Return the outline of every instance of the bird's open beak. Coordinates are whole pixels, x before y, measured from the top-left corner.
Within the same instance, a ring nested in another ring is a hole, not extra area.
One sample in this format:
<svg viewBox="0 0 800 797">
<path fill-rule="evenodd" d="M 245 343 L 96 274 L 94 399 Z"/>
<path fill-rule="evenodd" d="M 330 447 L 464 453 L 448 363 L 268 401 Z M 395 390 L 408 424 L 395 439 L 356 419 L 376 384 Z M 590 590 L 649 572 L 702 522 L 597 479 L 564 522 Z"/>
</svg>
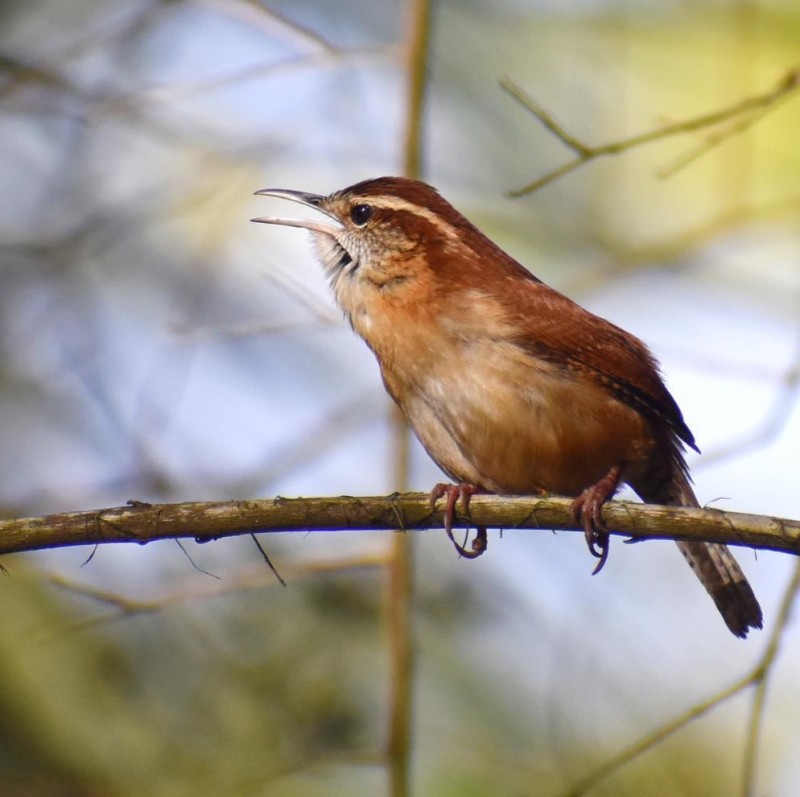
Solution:
<svg viewBox="0 0 800 797">
<path fill-rule="evenodd" d="M 310 219 L 298 219 L 278 217 L 258 217 L 250 220 L 254 222 L 281 225 L 303 228 L 335 237 L 343 228 L 341 223 L 337 217 L 322 207 L 324 196 L 299 191 L 283 189 L 263 189 L 255 192 L 255 195 L 287 199 L 319 211 L 329 217 L 336 225 Z"/>
</svg>

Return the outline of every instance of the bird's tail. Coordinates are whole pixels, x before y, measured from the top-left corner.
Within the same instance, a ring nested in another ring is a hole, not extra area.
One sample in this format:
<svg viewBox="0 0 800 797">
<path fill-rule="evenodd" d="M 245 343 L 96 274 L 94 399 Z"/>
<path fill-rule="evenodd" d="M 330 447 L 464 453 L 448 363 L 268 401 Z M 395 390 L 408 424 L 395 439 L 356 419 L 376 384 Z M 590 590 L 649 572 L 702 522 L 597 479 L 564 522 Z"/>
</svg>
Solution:
<svg viewBox="0 0 800 797">
<path fill-rule="evenodd" d="M 736 637 L 745 638 L 750 628 L 762 628 L 762 611 L 753 591 L 738 563 L 726 545 L 711 543 L 678 541 L 676 544 L 698 578 L 714 601 L 728 628 Z M 681 473 L 673 476 L 668 489 L 669 494 L 661 497 L 658 502 L 677 506 L 700 507 L 687 476 Z"/>
<path fill-rule="evenodd" d="M 741 638 L 745 638 L 750 628 L 762 628 L 762 611 L 752 589 L 743 572 L 727 546 L 721 544 L 677 541 L 678 547 L 695 573 L 714 601 L 726 624 L 733 634 Z"/>
</svg>

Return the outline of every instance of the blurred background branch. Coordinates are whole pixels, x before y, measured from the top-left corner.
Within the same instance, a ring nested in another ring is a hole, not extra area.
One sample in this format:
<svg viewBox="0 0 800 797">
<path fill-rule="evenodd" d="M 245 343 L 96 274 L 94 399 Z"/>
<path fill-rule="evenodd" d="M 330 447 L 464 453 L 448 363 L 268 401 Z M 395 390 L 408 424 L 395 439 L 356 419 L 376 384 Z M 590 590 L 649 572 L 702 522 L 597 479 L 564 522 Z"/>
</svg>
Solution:
<svg viewBox="0 0 800 797">
<path fill-rule="evenodd" d="M 510 191 L 510 196 L 519 197 L 530 193 L 567 174 L 582 165 L 598 157 L 620 154 L 634 148 L 667 138 L 709 128 L 715 128 L 714 132 L 705 134 L 703 142 L 674 160 L 671 165 L 660 170 L 659 177 L 670 177 L 703 154 L 732 136 L 744 132 L 795 91 L 800 83 L 800 70 L 794 68 L 780 80 L 775 88 L 763 94 L 743 100 L 723 109 L 671 124 L 621 140 L 615 141 L 602 145 L 589 145 L 571 135 L 538 103 L 509 77 L 503 77 L 500 82 L 501 87 L 535 116 L 545 128 L 576 154 L 574 159 L 520 188 Z"/>
<path fill-rule="evenodd" d="M 390 796 L 407 797 L 411 794 L 412 739 L 415 695 L 414 682 L 415 669 L 413 604 L 414 598 L 414 570 L 412 540 L 406 534 L 395 533 L 392 538 L 387 566 L 388 574 L 386 616 L 388 625 L 390 666 L 388 731 L 386 749 Z M 428 72 L 431 15 L 429 0 L 407 0 L 406 80 L 405 125 L 403 145 L 403 174 L 419 180 L 422 176 L 424 117 Z M 390 411 L 392 442 L 391 469 L 394 488 L 403 491 L 409 488 L 411 434 L 401 413 L 393 406 Z"/>
<path fill-rule="evenodd" d="M 619 769 L 663 742 L 669 736 L 713 710 L 727 703 L 730 699 L 749 688 L 753 688 L 753 702 L 743 758 L 742 797 L 749 797 L 755 793 L 756 759 L 765 704 L 766 689 L 781 646 L 793 606 L 800 590 L 800 563 L 796 563 L 792 577 L 787 587 L 768 642 L 762 655 L 749 673 L 705 700 L 696 703 L 688 710 L 623 750 L 587 775 L 567 791 L 563 797 L 579 797 L 593 790 L 596 785 Z"/>
</svg>

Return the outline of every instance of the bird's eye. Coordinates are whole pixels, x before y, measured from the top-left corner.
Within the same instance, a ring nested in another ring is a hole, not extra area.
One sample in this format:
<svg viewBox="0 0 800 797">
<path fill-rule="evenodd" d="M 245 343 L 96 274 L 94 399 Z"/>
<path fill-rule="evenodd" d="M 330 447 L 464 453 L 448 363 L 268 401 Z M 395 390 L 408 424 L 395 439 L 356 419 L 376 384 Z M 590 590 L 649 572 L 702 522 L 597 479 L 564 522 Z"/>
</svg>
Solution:
<svg viewBox="0 0 800 797">
<path fill-rule="evenodd" d="M 363 226 L 369 221 L 373 214 L 374 210 L 372 206 L 365 204 L 359 204 L 352 207 L 350 211 L 350 217 L 353 223 L 359 226 Z"/>
</svg>

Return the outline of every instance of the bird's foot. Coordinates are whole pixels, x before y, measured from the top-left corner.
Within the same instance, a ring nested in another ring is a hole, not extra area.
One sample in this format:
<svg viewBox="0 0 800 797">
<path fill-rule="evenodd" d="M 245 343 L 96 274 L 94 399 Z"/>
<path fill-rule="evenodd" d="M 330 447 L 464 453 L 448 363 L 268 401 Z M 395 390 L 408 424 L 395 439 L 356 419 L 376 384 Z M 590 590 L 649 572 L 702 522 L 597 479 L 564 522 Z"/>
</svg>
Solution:
<svg viewBox="0 0 800 797">
<path fill-rule="evenodd" d="M 602 517 L 602 505 L 611 498 L 618 488 L 621 474 L 621 465 L 616 465 L 602 478 L 596 483 L 587 488 L 572 503 L 571 510 L 576 522 L 582 523 L 585 534 L 587 545 L 591 554 L 599 560 L 592 575 L 599 573 L 607 561 L 611 541 Z"/>
<path fill-rule="evenodd" d="M 471 496 L 478 490 L 475 486 L 467 483 L 461 483 L 457 485 L 440 483 L 432 489 L 430 496 L 430 505 L 432 510 L 435 506 L 436 502 L 440 497 L 447 496 L 444 511 L 444 527 L 447 534 L 460 556 L 473 559 L 483 554 L 487 547 L 488 540 L 486 527 L 477 527 L 476 535 L 471 544 L 470 550 L 460 543 L 454 537 L 452 527 L 455 514 L 456 503 L 461 500 L 463 513 L 468 514 Z"/>
</svg>

